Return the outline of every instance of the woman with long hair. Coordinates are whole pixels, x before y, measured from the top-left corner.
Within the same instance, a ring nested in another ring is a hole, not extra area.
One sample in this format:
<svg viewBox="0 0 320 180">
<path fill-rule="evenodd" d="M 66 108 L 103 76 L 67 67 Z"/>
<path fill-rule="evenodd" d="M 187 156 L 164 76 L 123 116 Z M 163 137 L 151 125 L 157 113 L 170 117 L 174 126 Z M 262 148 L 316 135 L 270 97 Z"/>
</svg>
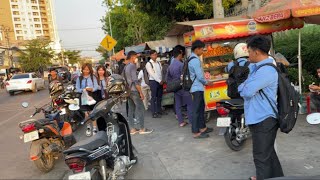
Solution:
<svg viewBox="0 0 320 180">
<path fill-rule="evenodd" d="M 96 92 L 98 89 L 98 84 L 96 76 L 93 75 L 93 69 L 91 64 L 87 63 L 83 65 L 81 69 L 82 73 L 82 75 L 77 78 L 76 85 L 76 91 L 79 93 L 81 93 L 85 91 L 90 95 L 92 96 L 94 92 Z M 94 107 L 94 105 L 82 105 L 81 103 L 80 107 L 82 111 L 85 111 L 85 117 L 88 117 L 90 111 L 92 111 Z M 88 120 L 87 126 L 86 136 L 91 136 L 92 133 L 91 128 L 90 122 Z"/>
<path fill-rule="evenodd" d="M 99 84 L 98 88 L 99 96 L 100 100 L 107 99 L 108 97 L 108 95 L 105 89 L 106 89 L 107 84 L 109 75 L 109 73 L 106 69 L 105 66 L 101 65 L 99 65 L 96 70 L 97 74 L 98 86 Z"/>
</svg>

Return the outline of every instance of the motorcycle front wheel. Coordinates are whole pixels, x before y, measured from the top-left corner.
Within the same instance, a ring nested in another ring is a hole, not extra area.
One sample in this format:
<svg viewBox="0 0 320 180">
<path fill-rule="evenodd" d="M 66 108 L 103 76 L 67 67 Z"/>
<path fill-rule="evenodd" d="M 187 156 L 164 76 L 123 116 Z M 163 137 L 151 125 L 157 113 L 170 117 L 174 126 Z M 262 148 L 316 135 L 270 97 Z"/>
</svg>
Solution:
<svg viewBox="0 0 320 180">
<path fill-rule="evenodd" d="M 52 170 L 54 165 L 54 158 L 52 154 L 46 154 L 42 153 L 41 155 L 38 159 L 33 161 L 35 165 L 41 172 L 45 172 L 46 173 Z M 41 149 L 41 152 L 43 152 L 43 149 L 46 149 L 44 148 L 50 145 L 46 142 L 41 142 L 41 143 L 37 145 L 39 145 Z"/>
<path fill-rule="evenodd" d="M 227 128 L 225 133 L 224 135 L 225 141 L 227 145 L 231 150 L 238 151 L 242 150 L 245 144 L 246 140 L 238 141 L 236 138 L 236 134 L 235 127 L 233 126 Z"/>
</svg>

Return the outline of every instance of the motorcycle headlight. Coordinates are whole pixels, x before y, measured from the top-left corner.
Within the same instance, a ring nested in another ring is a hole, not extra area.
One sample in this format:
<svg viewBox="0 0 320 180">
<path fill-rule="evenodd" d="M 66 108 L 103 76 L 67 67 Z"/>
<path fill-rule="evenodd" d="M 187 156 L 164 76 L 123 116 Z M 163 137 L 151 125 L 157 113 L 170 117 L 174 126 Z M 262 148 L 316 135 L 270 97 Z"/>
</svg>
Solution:
<svg viewBox="0 0 320 180">
<path fill-rule="evenodd" d="M 67 91 L 73 91 L 74 90 L 74 86 L 72 85 L 68 85 L 66 88 Z"/>
</svg>

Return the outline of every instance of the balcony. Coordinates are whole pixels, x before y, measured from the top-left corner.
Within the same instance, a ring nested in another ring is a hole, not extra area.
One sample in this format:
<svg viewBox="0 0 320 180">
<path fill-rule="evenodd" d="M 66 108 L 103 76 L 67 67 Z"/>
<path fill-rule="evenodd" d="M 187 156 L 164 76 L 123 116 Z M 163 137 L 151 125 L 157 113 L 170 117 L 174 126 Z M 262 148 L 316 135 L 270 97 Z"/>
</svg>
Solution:
<svg viewBox="0 0 320 180">
<path fill-rule="evenodd" d="M 18 5 L 12 5 L 12 7 L 11 5 L 12 9 L 19 9 Z"/>
<path fill-rule="evenodd" d="M 13 11 L 13 15 L 20 15 L 19 11 Z"/>
<path fill-rule="evenodd" d="M 15 24 L 15 28 L 22 28 L 22 25 L 20 24 Z"/>
<path fill-rule="evenodd" d="M 38 10 L 38 7 L 36 6 L 32 6 L 32 10 Z"/>
</svg>

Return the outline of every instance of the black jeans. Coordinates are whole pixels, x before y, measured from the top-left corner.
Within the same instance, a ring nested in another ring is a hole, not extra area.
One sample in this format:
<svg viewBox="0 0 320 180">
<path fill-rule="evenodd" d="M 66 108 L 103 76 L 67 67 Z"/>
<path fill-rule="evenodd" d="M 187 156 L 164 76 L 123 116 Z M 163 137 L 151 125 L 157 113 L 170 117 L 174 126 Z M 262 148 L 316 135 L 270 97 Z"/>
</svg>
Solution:
<svg viewBox="0 0 320 180">
<path fill-rule="evenodd" d="M 200 128 L 201 129 L 207 128 L 206 127 L 204 116 L 205 110 L 204 96 L 204 92 L 202 91 L 199 91 L 192 93 L 193 98 L 192 103 L 192 133 L 198 133 L 200 132 Z"/>
<path fill-rule="evenodd" d="M 151 110 L 153 114 L 162 112 L 161 111 L 161 104 L 163 92 L 163 86 L 158 83 L 157 81 L 151 80 L 150 81 L 151 96 Z"/>
<path fill-rule="evenodd" d="M 254 162 L 256 169 L 256 174 L 257 180 L 261 180 L 269 178 L 279 177 L 284 176 L 282 168 L 274 147 L 275 140 L 277 132 L 279 126 L 277 120 L 274 118 L 270 117 L 257 124 L 251 125 L 249 127 L 252 134 L 253 154 Z"/>
</svg>

